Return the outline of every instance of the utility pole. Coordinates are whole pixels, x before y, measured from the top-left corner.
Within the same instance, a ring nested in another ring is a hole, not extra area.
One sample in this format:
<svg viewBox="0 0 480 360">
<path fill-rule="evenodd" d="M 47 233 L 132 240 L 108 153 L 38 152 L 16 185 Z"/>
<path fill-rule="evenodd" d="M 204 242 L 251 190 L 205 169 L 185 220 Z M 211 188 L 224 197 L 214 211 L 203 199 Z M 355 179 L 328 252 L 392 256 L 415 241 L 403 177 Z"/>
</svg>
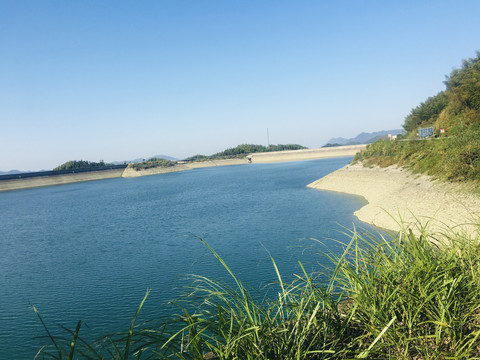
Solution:
<svg viewBox="0 0 480 360">
<path fill-rule="evenodd" d="M 267 148 L 270 148 L 269 139 L 269 130 L 267 127 Z"/>
</svg>

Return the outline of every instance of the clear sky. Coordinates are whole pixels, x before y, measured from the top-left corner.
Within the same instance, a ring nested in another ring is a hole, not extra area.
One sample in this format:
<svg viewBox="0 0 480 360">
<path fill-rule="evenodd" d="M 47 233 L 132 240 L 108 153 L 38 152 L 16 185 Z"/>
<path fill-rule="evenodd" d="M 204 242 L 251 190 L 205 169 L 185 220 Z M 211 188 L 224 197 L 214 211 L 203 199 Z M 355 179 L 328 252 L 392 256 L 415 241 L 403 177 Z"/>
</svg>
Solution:
<svg viewBox="0 0 480 360">
<path fill-rule="evenodd" d="M 50 169 L 69 160 L 122 161 L 162 154 L 182 158 L 200 153 L 207 155 L 244 143 L 267 144 L 267 127 L 271 143 L 297 143 L 311 148 L 323 146 L 331 137 L 354 137 L 359 133 L 399 128 L 412 108 L 443 89 L 444 76 L 480 49 L 480 1 L 384 1 L 192 0 L 150 0 L 132 1 L 0 0 L 0 171 Z"/>
</svg>

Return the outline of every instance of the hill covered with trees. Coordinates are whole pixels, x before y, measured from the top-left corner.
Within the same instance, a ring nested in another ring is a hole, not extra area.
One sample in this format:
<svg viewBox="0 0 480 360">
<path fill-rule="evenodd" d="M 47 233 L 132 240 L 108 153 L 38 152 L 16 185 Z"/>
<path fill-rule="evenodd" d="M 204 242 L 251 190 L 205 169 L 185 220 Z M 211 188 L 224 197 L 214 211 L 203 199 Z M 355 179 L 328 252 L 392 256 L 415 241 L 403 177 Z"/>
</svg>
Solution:
<svg viewBox="0 0 480 360">
<path fill-rule="evenodd" d="M 439 130 L 443 128 L 447 133 L 452 130 L 456 130 L 476 124 L 480 124 L 480 50 L 476 57 L 465 60 L 463 60 L 461 69 L 454 69 L 444 82 L 446 86 L 445 90 L 429 98 L 411 111 L 411 112 L 406 118 L 403 126 L 406 131 L 413 135 L 418 127 L 433 126 L 436 131 L 436 135 L 440 134 Z"/>
<path fill-rule="evenodd" d="M 271 145 L 267 147 L 262 145 L 250 144 L 242 144 L 233 148 L 229 148 L 223 151 L 209 156 L 203 155 L 197 155 L 190 157 L 184 160 L 191 161 L 197 161 L 213 159 L 226 158 L 232 158 L 240 156 L 244 156 L 252 153 L 265 152 L 281 151 L 292 150 L 307 149 L 308 148 L 301 145 L 295 144 L 285 144 Z"/>
<path fill-rule="evenodd" d="M 171 167 L 176 165 L 176 162 L 160 158 L 158 158 L 154 157 L 145 161 L 136 163 L 131 163 L 127 166 L 136 170 L 136 171 L 149 169 L 152 168 L 162 167 L 166 168 L 167 167 Z"/>
<path fill-rule="evenodd" d="M 461 68 L 453 70 L 444 82 L 446 86 L 445 90 L 429 98 L 413 109 L 406 117 L 403 126 L 407 133 L 404 140 L 397 141 L 379 141 L 369 146 L 355 157 L 356 160 L 362 160 L 368 165 L 376 165 L 385 166 L 396 164 L 407 167 L 415 172 L 427 174 L 444 180 L 455 181 L 471 181 L 480 182 L 480 52 L 477 52 L 477 57 L 463 60 Z M 426 140 L 420 140 L 417 135 L 418 128 L 434 127 L 434 137 Z"/>
<path fill-rule="evenodd" d="M 81 169 L 94 168 L 98 168 L 108 166 L 112 166 L 113 164 L 106 163 L 102 160 L 99 162 L 95 162 L 80 160 L 72 160 L 60 165 L 53 169 L 54 170 L 70 170 Z"/>
</svg>

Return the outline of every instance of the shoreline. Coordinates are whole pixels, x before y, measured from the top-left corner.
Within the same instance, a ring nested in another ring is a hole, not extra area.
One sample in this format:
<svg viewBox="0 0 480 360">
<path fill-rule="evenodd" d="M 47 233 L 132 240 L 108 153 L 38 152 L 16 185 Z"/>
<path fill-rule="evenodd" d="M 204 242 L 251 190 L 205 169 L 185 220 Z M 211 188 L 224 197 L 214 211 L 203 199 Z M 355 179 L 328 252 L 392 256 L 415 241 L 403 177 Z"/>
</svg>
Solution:
<svg viewBox="0 0 480 360">
<path fill-rule="evenodd" d="M 334 147 L 310 149 L 292 150 L 273 152 L 254 153 L 247 156 L 247 158 L 250 158 L 252 163 L 265 163 L 282 162 L 319 159 L 323 158 L 340 157 L 353 156 L 358 152 L 366 148 L 367 144 L 363 144 L 359 145 L 350 145 Z"/>
<path fill-rule="evenodd" d="M 166 168 L 154 168 L 137 171 L 127 167 L 126 169 L 97 171 L 70 174 L 36 177 L 21 179 L 4 180 L 0 182 L 0 192 L 18 190 L 30 188 L 60 185 L 70 183 L 116 178 L 131 178 L 175 172 L 184 171 L 200 168 L 221 166 L 244 165 L 254 163 L 267 163 L 297 161 L 337 157 L 353 156 L 358 152 L 366 147 L 366 145 L 351 145 L 337 147 L 295 150 L 249 154 L 242 158 L 210 160 L 181 164 Z"/>
<path fill-rule="evenodd" d="M 87 172 L 56 175 L 33 177 L 0 181 L 0 192 L 9 191 L 48 186 L 59 185 L 71 183 L 116 178 L 121 177 L 125 169 L 116 169 L 112 170 L 95 171 Z"/>
<path fill-rule="evenodd" d="M 386 168 L 374 167 L 370 168 L 364 167 L 362 163 L 355 163 L 346 166 L 306 186 L 319 190 L 333 191 L 362 196 L 367 200 L 368 204 L 354 212 L 355 217 L 362 221 L 384 229 L 396 231 L 401 229 L 400 219 L 405 227 L 409 227 L 414 231 L 418 231 L 418 223 L 428 226 L 432 233 L 440 233 L 450 228 L 459 233 L 465 232 L 471 235 L 478 234 L 478 227 L 474 224 L 479 222 L 480 214 L 480 196 L 475 194 L 465 185 L 442 182 L 433 180 L 427 176 L 414 174 L 403 168 L 392 166 Z"/>
</svg>

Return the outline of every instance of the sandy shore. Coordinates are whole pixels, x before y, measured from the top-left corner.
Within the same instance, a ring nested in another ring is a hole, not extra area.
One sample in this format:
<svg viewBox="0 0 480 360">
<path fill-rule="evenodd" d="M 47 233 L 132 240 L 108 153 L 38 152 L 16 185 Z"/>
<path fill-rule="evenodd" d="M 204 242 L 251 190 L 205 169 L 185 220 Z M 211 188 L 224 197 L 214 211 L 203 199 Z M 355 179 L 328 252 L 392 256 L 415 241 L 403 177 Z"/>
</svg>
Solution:
<svg viewBox="0 0 480 360">
<path fill-rule="evenodd" d="M 402 219 L 406 225 L 416 223 L 415 218 L 424 224 L 430 221 L 430 229 L 434 232 L 440 232 L 448 227 L 454 227 L 456 231 L 465 231 L 469 233 L 475 233 L 478 228 L 472 224 L 477 223 L 480 215 L 480 197 L 471 193 L 465 186 L 454 184 L 432 181 L 429 177 L 411 174 L 408 170 L 396 167 L 380 168 L 366 168 L 360 162 L 340 169 L 308 185 L 310 187 L 321 190 L 329 190 L 363 196 L 369 203 L 354 214 L 361 220 L 379 227 L 392 230 L 399 230 L 400 226 L 397 220 Z"/>
</svg>

